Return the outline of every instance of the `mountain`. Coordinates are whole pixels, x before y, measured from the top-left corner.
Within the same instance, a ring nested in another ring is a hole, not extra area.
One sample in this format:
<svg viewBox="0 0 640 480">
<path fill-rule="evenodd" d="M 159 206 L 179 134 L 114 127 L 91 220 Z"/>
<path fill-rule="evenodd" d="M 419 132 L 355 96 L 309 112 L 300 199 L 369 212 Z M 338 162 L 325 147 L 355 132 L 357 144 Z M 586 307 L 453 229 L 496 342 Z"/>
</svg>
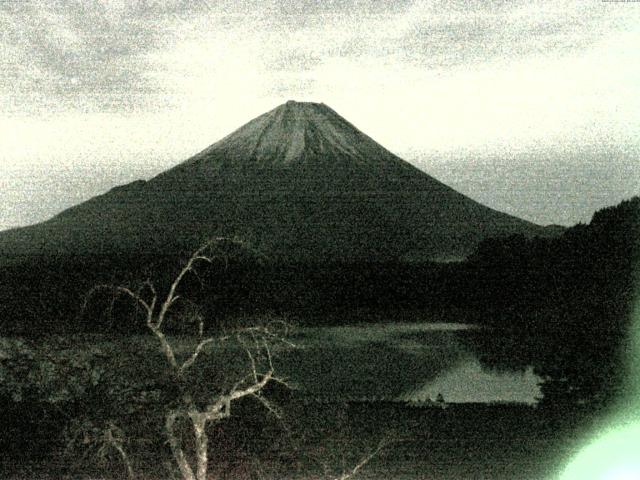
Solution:
<svg viewBox="0 0 640 480">
<path fill-rule="evenodd" d="M 171 254 L 192 247 L 211 236 L 237 236 L 247 240 L 271 258 L 300 261 L 411 260 L 442 260 L 466 257 L 483 238 L 519 233 L 529 236 L 551 234 L 545 228 L 488 208 L 459 193 L 414 167 L 384 148 L 324 104 L 290 101 L 258 117 L 186 161 L 148 181 L 138 181 L 119 187 L 65 211 L 44 223 L 0 233 L 0 257 L 6 262 L 27 258 L 90 254 Z"/>
</svg>

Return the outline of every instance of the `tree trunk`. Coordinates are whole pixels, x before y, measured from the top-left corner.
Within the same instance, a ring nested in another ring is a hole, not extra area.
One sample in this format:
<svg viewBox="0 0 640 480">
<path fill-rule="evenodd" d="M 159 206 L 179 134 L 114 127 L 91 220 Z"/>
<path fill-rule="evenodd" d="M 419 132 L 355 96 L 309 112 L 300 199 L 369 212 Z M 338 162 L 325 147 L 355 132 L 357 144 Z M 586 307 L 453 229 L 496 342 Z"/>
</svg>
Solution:
<svg viewBox="0 0 640 480">
<path fill-rule="evenodd" d="M 206 418 L 204 414 L 199 413 L 190 414 L 192 420 L 195 434 L 196 457 L 197 461 L 197 480 L 207 480 L 208 460 L 208 437 L 205 429 L 206 427 Z"/>
<path fill-rule="evenodd" d="M 178 466 L 183 479 L 184 480 L 196 480 L 192 469 L 183 451 L 179 441 L 175 435 L 174 430 L 174 426 L 176 421 L 179 416 L 179 412 L 173 411 L 167 415 L 166 420 L 165 427 L 171 449 L 175 460 Z"/>
</svg>

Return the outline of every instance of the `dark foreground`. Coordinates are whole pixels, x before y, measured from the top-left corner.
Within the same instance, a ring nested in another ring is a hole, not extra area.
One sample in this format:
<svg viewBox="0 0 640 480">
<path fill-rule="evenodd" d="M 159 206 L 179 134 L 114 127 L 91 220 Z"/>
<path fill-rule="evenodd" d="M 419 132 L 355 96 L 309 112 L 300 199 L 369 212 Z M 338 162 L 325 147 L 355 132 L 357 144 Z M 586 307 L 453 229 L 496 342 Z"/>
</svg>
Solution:
<svg viewBox="0 0 640 480">
<path fill-rule="evenodd" d="M 589 422 L 587 417 L 560 411 L 517 405 L 450 405 L 445 408 L 419 408 L 400 403 L 319 403 L 291 397 L 279 403 L 284 415 L 282 419 L 257 414 L 256 406 L 248 402 L 240 406 L 230 421 L 211 429 L 210 462 L 210 479 L 335 479 L 350 471 L 381 444 L 381 448 L 353 478 L 368 479 L 540 479 L 555 478 L 563 466 L 577 451 L 579 437 Z M 51 449 L 44 429 L 34 433 L 31 445 L 11 445 L 11 431 L 5 432 L 0 477 L 11 479 L 126 479 L 121 459 L 108 451 L 98 452 L 86 445 L 86 451 L 63 452 L 63 444 Z M 132 460 L 138 479 L 172 479 L 169 452 L 163 450 L 163 442 L 149 438 L 140 438 L 130 444 Z M 23 428 L 29 428 L 36 419 L 23 419 Z"/>
</svg>

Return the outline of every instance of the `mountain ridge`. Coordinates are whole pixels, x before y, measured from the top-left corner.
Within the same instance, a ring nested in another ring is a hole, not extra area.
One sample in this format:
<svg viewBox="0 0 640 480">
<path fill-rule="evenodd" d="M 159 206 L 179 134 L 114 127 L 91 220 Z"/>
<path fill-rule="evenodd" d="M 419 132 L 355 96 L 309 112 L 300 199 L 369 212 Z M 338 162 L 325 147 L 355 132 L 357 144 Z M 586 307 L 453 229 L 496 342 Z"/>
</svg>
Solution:
<svg viewBox="0 0 640 480">
<path fill-rule="evenodd" d="M 213 236 L 237 236 L 254 239 L 267 256 L 285 259 L 340 260 L 367 259 L 372 261 L 394 259 L 414 260 L 465 258 L 483 238 L 520 233 L 530 236 L 548 234 L 545 228 L 479 204 L 418 169 L 380 145 L 325 104 L 289 101 L 255 118 L 192 157 L 147 181 L 138 181 L 118 187 L 71 208 L 40 224 L 0 234 L 0 251 L 24 257 L 31 255 L 51 256 L 67 252 L 117 254 L 124 252 L 171 255 Z"/>
</svg>

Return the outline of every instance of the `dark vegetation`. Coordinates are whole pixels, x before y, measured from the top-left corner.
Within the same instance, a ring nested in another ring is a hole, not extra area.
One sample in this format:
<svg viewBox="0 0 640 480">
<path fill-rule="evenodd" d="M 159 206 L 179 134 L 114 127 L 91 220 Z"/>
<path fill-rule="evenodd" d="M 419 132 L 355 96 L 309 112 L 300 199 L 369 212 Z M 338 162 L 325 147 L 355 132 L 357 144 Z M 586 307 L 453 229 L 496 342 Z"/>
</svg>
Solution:
<svg viewBox="0 0 640 480">
<path fill-rule="evenodd" d="M 640 197 L 597 212 L 588 225 L 577 225 L 558 237 L 528 239 L 523 236 L 484 241 L 466 262 L 444 264 L 387 262 L 371 263 L 277 264 L 246 250 L 228 250 L 228 262 L 212 265 L 184 283 L 192 303 L 184 304 L 178 314 L 185 319 L 196 305 L 201 316 L 211 320 L 204 328 L 210 332 L 242 319 L 269 316 L 313 325 L 371 321 L 456 321 L 481 324 L 492 331 L 492 335 L 465 333 L 465 340 L 488 368 L 515 370 L 532 366 L 543 379 L 541 408 L 493 406 L 439 410 L 409 408 L 399 404 L 305 406 L 298 393 L 273 387 L 265 395 L 278 401 L 285 413 L 283 421 L 265 413 L 252 399 L 242 400 L 237 414 L 213 429 L 210 461 L 220 478 L 257 478 L 259 469 L 268 478 L 282 478 L 282 472 L 298 472 L 300 478 L 325 477 L 375 446 L 375 440 L 386 435 L 402 440 L 385 458 L 371 461 L 372 472 L 383 461 L 398 468 L 424 469 L 436 478 L 455 478 L 455 467 L 462 476 L 481 470 L 487 478 L 522 478 L 508 466 L 518 464 L 534 478 L 550 466 L 531 459 L 555 459 L 562 428 L 573 429 L 570 418 L 602 409 L 624 394 L 625 372 L 623 356 L 628 347 L 632 305 L 640 266 Z M 64 257 L 5 267 L 0 272 L 0 331 L 4 337 L 21 336 L 23 340 L 0 344 L 0 420 L 5 432 L 0 438 L 6 474 L 24 470 L 29 462 L 60 466 L 60 473 L 104 473 L 106 464 L 116 479 L 126 472 L 115 448 L 104 448 L 107 431 L 127 449 L 134 466 L 146 465 L 159 478 L 168 478 L 169 467 L 156 460 L 170 457 L 162 430 L 162 412 L 171 391 L 146 344 L 139 344 L 132 334 L 145 332 L 143 318 L 130 302 L 106 298 L 84 305 L 87 292 L 97 284 L 129 285 L 147 278 L 156 279 L 159 290 L 166 289 L 176 274 L 175 258 L 139 257 Z M 183 321 L 168 326 L 173 334 L 185 333 Z M 122 341 L 131 343 L 122 356 Z M 69 456 L 55 461 L 66 448 Z"/>
<path fill-rule="evenodd" d="M 239 406 L 235 416 L 211 430 L 210 470 L 213 478 L 236 480 L 259 478 L 311 480 L 334 479 L 376 448 L 381 438 L 389 439 L 388 443 L 366 466 L 356 478 L 368 479 L 393 478 L 443 480 L 471 478 L 534 480 L 552 477 L 578 447 L 566 440 L 578 425 L 576 418 L 545 417 L 537 409 L 520 405 L 460 405 L 447 408 L 410 408 L 398 403 L 361 403 L 357 402 L 305 403 L 303 399 L 292 396 L 285 400 L 279 397 L 279 404 L 286 414 L 282 421 L 263 414 L 256 405 L 248 401 Z M 30 472 L 29 478 L 125 478 L 125 469 L 115 451 L 107 451 L 104 459 L 96 455 L 99 447 L 81 433 L 76 439 L 79 449 L 71 456 L 49 455 L 6 449 L 15 463 L 4 465 L 3 478 L 24 478 L 24 471 Z M 170 479 L 170 466 L 161 460 L 171 456 L 160 432 L 136 430 L 138 424 L 130 423 L 125 431 L 130 440 L 125 443 L 137 472 L 144 470 L 150 479 Z M 51 442 L 42 430 L 34 430 L 33 443 L 51 453 Z M 279 395 L 270 391 L 270 397 Z M 57 446 L 63 451 L 63 442 Z M 149 424 L 155 419 L 148 417 Z"/>
</svg>

